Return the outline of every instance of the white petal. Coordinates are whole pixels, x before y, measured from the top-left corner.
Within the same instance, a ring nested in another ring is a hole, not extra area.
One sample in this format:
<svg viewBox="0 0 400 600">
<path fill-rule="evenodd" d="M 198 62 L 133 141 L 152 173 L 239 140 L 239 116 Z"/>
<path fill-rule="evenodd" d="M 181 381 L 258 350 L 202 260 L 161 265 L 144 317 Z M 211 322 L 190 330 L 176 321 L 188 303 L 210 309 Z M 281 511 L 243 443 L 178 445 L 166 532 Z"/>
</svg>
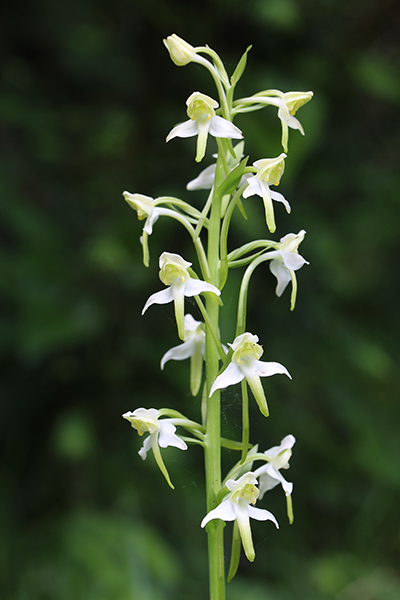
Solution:
<svg viewBox="0 0 400 600">
<path fill-rule="evenodd" d="M 214 519 L 220 519 L 224 521 L 232 521 L 236 519 L 236 514 L 231 501 L 228 499 L 226 499 L 217 507 L 209 512 L 204 518 L 201 523 L 202 528 L 210 521 Z"/>
<path fill-rule="evenodd" d="M 291 211 L 291 207 L 289 203 L 282 194 L 272 190 L 270 190 L 271 198 L 276 201 L 283 203 L 286 209 L 287 213 L 289 213 L 289 215 Z"/>
<path fill-rule="evenodd" d="M 192 191 L 192 190 L 207 189 L 211 189 L 214 183 L 216 166 L 214 163 L 201 172 L 198 177 L 192 180 L 187 184 L 186 189 Z"/>
<path fill-rule="evenodd" d="M 143 229 L 148 235 L 152 235 L 152 230 L 154 223 L 158 220 L 159 216 L 159 211 L 156 209 L 154 209 L 151 214 L 147 218 L 144 226 Z"/>
<path fill-rule="evenodd" d="M 260 479 L 259 486 L 260 494 L 259 499 L 262 498 L 266 491 L 270 490 L 280 483 L 286 495 L 291 495 L 293 488 L 293 484 L 285 480 L 281 474 L 279 470 L 275 469 L 271 463 L 268 463 L 264 468 L 264 473 L 260 475 Z"/>
<path fill-rule="evenodd" d="M 195 121 L 190 119 L 174 127 L 167 136 L 166 143 L 175 137 L 179 137 L 183 138 L 192 137 L 197 135 L 197 129 Z"/>
<path fill-rule="evenodd" d="M 158 442 L 159 446 L 163 448 L 170 446 L 176 447 L 183 450 L 187 449 L 186 443 L 179 436 L 175 435 L 176 427 L 171 423 L 167 421 L 160 421 L 160 434 Z"/>
<path fill-rule="evenodd" d="M 149 297 L 142 311 L 142 316 L 148 308 L 150 306 L 153 304 L 165 304 L 170 302 L 174 300 L 171 288 L 171 287 L 153 294 Z"/>
<path fill-rule="evenodd" d="M 144 441 L 142 448 L 140 449 L 138 453 L 140 457 L 144 460 L 146 459 L 147 453 L 150 450 L 151 446 L 151 435 L 149 435 Z"/>
<path fill-rule="evenodd" d="M 278 529 L 279 527 L 278 522 L 277 522 L 275 517 L 274 516 L 270 511 L 263 509 L 259 509 L 249 505 L 248 509 L 248 513 L 251 518 L 261 521 L 270 520 L 275 524 Z"/>
<path fill-rule="evenodd" d="M 281 249 L 280 253 L 284 263 L 287 268 L 293 271 L 300 269 L 304 264 L 309 264 L 303 257 L 296 252 L 288 252 Z"/>
<path fill-rule="evenodd" d="M 288 270 L 281 261 L 277 259 L 273 259 L 270 263 L 270 270 L 277 280 L 277 284 L 275 292 L 278 297 L 280 297 L 287 286 L 291 279 L 290 274 Z"/>
<path fill-rule="evenodd" d="M 255 195 L 262 197 L 263 194 L 262 191 L 259 179 L 258 179 L 255 174 L 254 176 L 248 178 L 248 186 L 241 195 L 245 198 Z"/>
<path fill-rule="evenodd" d="M 217 389 L 223 389 L 231 385 L 233 385 L 243 380 L 244 379 L 244 375 L 239 366 L 231 362 L 227 368 L 216 378 L 211 388 L 210 393 L 210 398 Z"/>
<path fill-rule="evenodd" d="M 185 315 L 184 320 L 185 331 L 191 332 L 195 332 L 201 324 L 201 322 L 194 319 L 191 314 L 189 314 L 189 313 Z"/>
<path fill-rule="evenodd" d="M 163 370 L 165 363 L 171 360 L 175 360 L 179 361 L 184 360 L 190 357 L 193 353 L 195 346 L 195 341 L 196 340 L 192 339 L 182 344 L 171 349 L 165 353 L 161 360 L 161 370 Z"/>
<path fill-rule="evenodd" d="M 218 296 L 221 294 L 220 290 L 213 285 L 203 281 L 190 278 L 186 283 L 184 295 L 188 297 L 198 295 L 203 292 L 212 292 Z"/>
<path fill-rule="evenodd" d="M 277 362 L 265 362 L 255 360 L 255 367 L 259 376 L 263 377 L 267 376 L 271 376 L 277 374 L 285 374 L 291 379 L 290 375 L 286 368 L 281 364 Z"/>
<path fill-rule="evenodd" d="M 209 133 L 215 137 L 239 139 L 243 138 L 243 135 L 240 129 L 234 125 L 234 124 L 219 116 L 215 115 L 216 116 L 212 117 L 210 126 Z"/>
</svg>

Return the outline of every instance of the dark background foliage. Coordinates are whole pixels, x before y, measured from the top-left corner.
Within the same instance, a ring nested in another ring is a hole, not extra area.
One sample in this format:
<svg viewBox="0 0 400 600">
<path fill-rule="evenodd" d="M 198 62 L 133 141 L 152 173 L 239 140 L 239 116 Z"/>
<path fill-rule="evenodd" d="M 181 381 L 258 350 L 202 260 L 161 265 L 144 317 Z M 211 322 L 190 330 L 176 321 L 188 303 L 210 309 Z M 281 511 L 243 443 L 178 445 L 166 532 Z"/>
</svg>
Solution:
<svg viewBox="0 0 400 600">
<path fill-rule="evenodd" d="M 177 340 L 170 307 L 152 307 L 144 317 L 139 316 L 146 298 L 159 288 L 156 259 L 163 249 L 193 257 L 190 241 L 172 221 L 160 220 L 151 239 L 151 266 L 146 270 L 141 263 L 140 225 L 120 194 L 124 189 L 154 196 L 168 194 L 200 202 L 201 194 L 188 196 L 184 185 L 198 173 L 192 140 L 163 141 L 173 125 L 185 119 L 184 101 L 195 90 L 215 95 L 210 75 L 193 65 L 178 69 L 170 60 L 161 39 L 174 32 L 195 45 L 208 44 L 219 52 L 231 72 L 247 45 L 253 44 L 246 72 L 237 88 L 240 95 L 271 88 L 314 91 L 315 99 L 298 113 L 307 136 L 291 131 L 287 168 L 280 187 L 293 206 L 290 218 L 277 206 L 278 237 L 305 228 L 308 234 L 300 249 L 311 264 L 300 271 L 298 302 L 294 313 L 289 312 L 289 292 L 277 301 L 268 267 L 255 273 L 250 294 L 249 330 L 257 332 L 265 350 L 264 359 L 283 362 L 293 375 L 292 383 L 277 377 L 265 383 L 272 415 L 266 422 L 252 405 L 252 439 L 266 449 L 290 432 L 297 438 L 288 478 L 294 482 L 295 524 L 286 523 L 284 499 L 279 489 L 268 494 L 268 507 L 277 516 L 282 529 L 258 522 L 253 529 L 257 556 L 253 566 L 243 560 L 238 575 L 228 587 L 228 597 L 280 600 L 398 600 L 400 465 L 398 349 L 399 231 L 399 11 L 394 1 L 216 0 L 190 5 L 185 1 L 141 0 L 13 0 L 2 8 L 0 116 L 1 263 L 0 562 L 0 598 L 20 600 L 157 600 L 207 597 L 206 537 L 199 524 L 204 514 L 202 460 L 199 450 L 164 452 L 176 490 L 169 490 L 151 457 L 144 464 L 137 455 L 141 441 L 120 415 L 139 406 L 173 406 L 198 419 L 198 400 L 189 396 L 187 363 L 170 363 L 160 374 L 159 359 Z M 273 109 L 238 117 L 251 159 L 279 154 L 280 126 Z M 261 204 L 248 200 L 249 223 L 236 216 L 232 232 L 232 246 L 266 234 Z M 236 389 L 224 393 L 224 431 L 239 438 L 240 406 Z M 234 318 L 237 272 L 223 295 L 230 318 Z M 234 336 L 232 324 L 225 318 L 223 335 L 227 342 Z M 236 458 L 226 452 L 226 466 Z M 210 142 L 206 163 L 215 148 Z"/>
</svg>

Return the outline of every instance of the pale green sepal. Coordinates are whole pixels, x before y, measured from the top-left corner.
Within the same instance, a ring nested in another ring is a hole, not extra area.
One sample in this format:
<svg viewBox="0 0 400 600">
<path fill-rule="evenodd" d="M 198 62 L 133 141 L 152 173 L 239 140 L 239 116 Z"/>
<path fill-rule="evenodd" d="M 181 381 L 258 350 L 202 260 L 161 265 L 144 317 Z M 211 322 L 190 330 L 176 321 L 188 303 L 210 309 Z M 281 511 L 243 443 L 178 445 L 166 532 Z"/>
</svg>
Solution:
<svg viewBox="0 0 400 600">
<path fill-rule="evenodd" d="M 290 525 L 291 524 L 293 524 L 294 518 L 292 500 L 291 495 L 287 495 L 289 496 L 286 496 L 287 508 L 287 513 Z"/>
<path fill-rule="evenodd" d="M 197 395 L 200 387 L 202 375 L 203 359 L 203 354 L 200 349 L 198 352 L 196 349 L 190 358 L 190 383 L 191 393 L 194 397 Z"/>
<path fill-rule="evenodd" d="M 297 292 L 297 280 L 296 275 L 294 271 L 290 270 L 289 272 L 291 277 L 292 284 L 291 301 L 291 305 L 290 310 L 293 311 L 295 307 Z"/>
<path fill-rule="evenodd" d="M 263 387 L 258 374 L 249 369 L 248 371 L 246 368 L 246 379 L 256 400 L 258 405 L 261 412 L 265 417 L 269 417 L 269 412 L 265 395 Z"/>
<path fill-rule="evenodd" d="M 165 478 L 169 486 L 173 489 L 175 489 L 170 479 L 168 472 L 162 459 L 161 453 L 159 447 L 156 437 L 153 437 L 151 441 L 152 448 L 156 462 L 161 471 Z"/>
<path fill-rule="evenodd" d="M 227 578 L 228 584 L 232 580 L 236 573 L 239 565 L 241 548 L 241 541 L 239 529 L 236 520 L 233 525 L 231 557 L 229 570 Z"/>
<path fill-rule="evenodd" d="M 179 338 L 182 340 L 184 339 L 184 294 L 179 293 L 173 293 L 177 291 L 175 287 L 172 290 L 174 297 L 174 308 Z"/>
<path fill-rule="evenodd" d="M 231 84 L 233 87 L 237 84 L 241 77 L 245 69 L 247 62 L 247 55 L 250 50 L 251 50 L 252 46 L 251 44 L 246 50 L 239 61 L 231 78 Z"/>
<path fill-rule="evenodd" d="M 141 238 L 143 254 L 143 263 L 145 267 L 149 267 L 150 258 L 149 253 L 148 238 L 148 234 L 147 232 L 143 230 L 143 233 Z"/>
</svg>

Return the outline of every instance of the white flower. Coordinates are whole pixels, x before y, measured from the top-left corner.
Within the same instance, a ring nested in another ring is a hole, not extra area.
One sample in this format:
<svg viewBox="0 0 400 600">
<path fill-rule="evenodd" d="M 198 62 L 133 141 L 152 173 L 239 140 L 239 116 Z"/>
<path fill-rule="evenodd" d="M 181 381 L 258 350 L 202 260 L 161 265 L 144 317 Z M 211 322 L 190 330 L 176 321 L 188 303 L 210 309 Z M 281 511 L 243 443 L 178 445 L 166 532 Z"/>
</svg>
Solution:
<svg viewBox="0 0 400 600">
<path fill-rule="evenodd" d="M 215 380 L 210 391 L 210 398 L 216 389 L 222 389 L 246 379 L 263 415 L 268 416 L 269 413 L 265 396 L 260 377 L 271 376 L 275 374 L 285 374 L 290 378 L 290 374 L 284 366 L 276 362 L 263 362 L 258 359 L 263 355 L 263 350 L 261 346 L 257 344 L 259 337 L 247 332 L 235 338 L 233 344 L 228 344 L 233 350 L 231 362 L 228 366 Z"/>
<path fill-rule="evenodd" d="M 160 411 L 153 409 L 138 408 L 134 411 L 129 411 L 121 416 L 130 422 L 132 427 L 136 429 L 141 436 L 146 432 L 151 433 L 144 441 L 142 448 L 139 450 L 139 454 L 144 461 L 150 448 L 152 448 L 157 463 L 168 483 L 172 488 L 174 487 L 171 482 L 160 452 L 159 447 L 165 448 L 169 446 L 177 447 L 182 450 L 187 450 L 187 445 L 180 437 L 175 434 L 176 428 L 171 419 L 167 419 L 159 420 Z"/>
<path fill-rule="evenodd" d="M 231 479 L 226 482 L 226 486 L 230 492 L 227 498 L 221 502 L 221 504 L 207 514 L 200 525 L 203 527 L 210 521 L 214 519 L 220 519 L 224 521 L 237 521 L 238 526 L 244 550 L 249 561 L 253 561 L 255 557 L 255 553 L 252 538 L 250 524 L 250 518 L 260 521 L 271 520 L 277 528 L 280 528 L 273 514 L 267 510 L 253 507 L 259 495 L 259 491 L 257 487 L 257 480 L 253 472 L 248 472 L 237 480 Z"/>
<path fill-rule="evenodd" d="M 265 465 L 258 468 L 254 473 L 259 480 L 260 499 L 264 496 L 265 492 L 272 489 L 280 483 L 287 497 L 292 494 L 293 484 L 285 480 L 281 474 L 280 469 L 289 469 L 289 461 L 292 454 L 292 448 L 296 441 L 293 435 L 289 435 L 282 439 L 281 445 L 272 447 L 264 452 L 269 462 Z"/>
<path fill-rule="evenodd" d="M 198 136 L 197 145 L 196 162 L 200 162 L 204 156 L 207 142 L 207 137 L 209 133 L 215 137 L 239 139 L 243 137 L 242 132 L 232 123 L 219 116 L 215 115 L 215 110 L 219 106 L 217 102 L 208 96 L 199 92 L 195 92 L 185 101 L 188 107 L 187 112 L 189 120 L 174 127 L 168 135 L 166 139 L 167 142 L 175 137 L 179 137 L 184 138 L 189 137 Z"/>
<path fill-rule="evenodd" d="M 161 360 L 161 369 L 163 370 L 165 363 L 170 360 L 182 360 L 191 357 L 190 378 L 191 392 L 193 396 L 196 396 L 199 390 L 202 374 L 202 366 L 205 348 L 205 333 L 201 322 L 195 320 L 189 313 L 184 316 L 184 343 L 171 349 L 165 353 Z"/>
<path fill-rule="evenodd" d="M 159 263 L 160 271 L 159 276 L 162 282 L 169 287 L 166 289 L 151 295 L 148 299 L 142 311 L 142 316 L 151 304 L 165 304 L 174 301 L 175 314 L 178 330 L 178 334 L 181 339 L 184 339 L 184 297 L 192 297 L 204 292 L 211 292 L 218 296 L 221 294 L 220 290 L 213 285 L 203 281 L 190 277 L 188 270 L 192 263 L 186 261 L 179 255 L 165 252 L 160 255 Z"/>
<path fill-rule="evenodd" d="M 288 150 L 288 128 L 297 129 L 304 135 L 304 130 L 300 122 L 294 116 L 298 109 L 310 100 L 313 96 L 313 92 L 288 92 L 283 94 L 282 97 L 274 98 L 269 98 L 269 103 L 278 107 L 278 116 L 281 121 L 282 129 L 282 145 L 285 152 Z"/>
<path fill-rule="evenodd" d="M 139 221 L 140 220 L 146 219 L 143 229 L 148 235 L 151 235 L 153 225 L 162 213 L 162 209 L 158 208 L 154 205 L 154 199 L 150 197 L 140 194 L 132 194 L 126 191 L 123 194 L 124 198 L 132 209 L 136 210 Z"/>
<path fill-rule="evenodd" d="M 288 213 L 290 213 L 291 209 L 289 202 L 285 199 L 283 195 L 270 189 L 271 185 L 278 186 L 284 170 L 284 160 L 287 155 L 283 153 L 275 159 L 263 159 L 256 161 L 253 165 L 257 170 L 255 175 L 248 177 L 248 186 L 241 195 L 245 198 L 255 195 L 259 196 L 263 199 L 265 210 L 266 221 L 271 234 L 276 230 L 275 222 L 274 211 L 272 200 L 283 203 Z"/>
<path fill-rule="evenodd" d="M 294 310 L 297 290 L 297 280 L 294 272 L 299 269 L 305 264 L 310 264 L 302 256 L 298 254 L 298 246 L 303 241 L 306 231 L 302 230 L 297 234 L 288 234 L 280 239 L 280 249 L 267 253 L 272 259 L 269 266 L 270 270 L 277 280 L 276 294 L 279 298 L 282 295 L 288 284 L 292 280 L 291 310 Z"/>
</svg>

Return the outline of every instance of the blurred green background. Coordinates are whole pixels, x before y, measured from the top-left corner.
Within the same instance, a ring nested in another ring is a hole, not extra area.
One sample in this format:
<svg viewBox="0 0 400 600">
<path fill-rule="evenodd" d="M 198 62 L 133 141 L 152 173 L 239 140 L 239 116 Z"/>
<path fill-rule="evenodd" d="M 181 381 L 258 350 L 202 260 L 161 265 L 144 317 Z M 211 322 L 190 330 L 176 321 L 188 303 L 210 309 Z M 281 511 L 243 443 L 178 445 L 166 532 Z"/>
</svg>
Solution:
<svg viewBox="0 0 400 600">
<path fill-rule="evenodd" d="M 151 456 L 144 464 L 137 454 L 141 440 L 119 415 L 139 407 L 173 406 L 198 419 L 198 401 L 188 394 L 188 364 L 172 362 L 161 375 L 158 362 L 165 351 L 178 343 L 171 307 L 152 307 L 144 317 L 139 316 L 147 296 L 160 289 L 156 259 L 163 249 L 194 259 L 190 241 L 177 224 L 161 218 L 150 241 L 151 268 L 143 268 L 139 240 L 142 227 L 121 196 L 123 190 L 151 195 L 175 195 L 201 204 L 202 194 L 185 192 L 185 184 L 200 172 L 194 161 L 194 140 L 163 141 L 173 125 L 185 119 L 185 99 L 195 90 L 216 95 L 208 73 L 193 64 L 180 69 L 171 62 L 161 39 L 174 32 L 194 45 L 210 44 L 222 57 L 231 73 L 246 46 L 253 44 L 246 71 L 237 89 L 238 96 L 268 89 L 315 91 L 315 99 L 298 113 L 307 135 L 291 130 L 286 171 L 279 189 L 293 205 L 290 218 L 277 206 L 278 237 L 304 228 L 308 233 L 300 251 L 311 263 L 300 272 L 297 308 L 290 314 L 288 290 L 278 301 L 268 268 L 259 268 L 252 281 L 248 327 L 259 335 L 267 359 L 281 362 L 291 371 L 293 382 L 276 377 L 265 383 L 272 415 L 266 422 L 253 402 L 251 439 L 267 449 L 292 432 L 297 440 L 287 478 L 294 483 L 295 525 L 286 524 L 284 495 L 277 488 L 262 502 L 276 515 L 282 529 L 261 522 L 254 525 L 256 563 L 241 562 L 239 573 L 228 587 L 228 599 L 279 600 L 399 600 L 400 494 L 399 313 L 399 198 L 400 12 L 394 1 L 350 0 L 216 0 L 193 4 L 176 0 L 15 0 L 3 6 L 1 43 L 0 140 L 1 239 L 0 584 L 1 600 L 199 600 L 207 597 L 206 535 L 199 525 L 204 514 L 202 456 L 195 447 L 184 453 L 171 448 L 164 452 L 176 491 L 169 490 Z M 279 154 L 280 125 L 273 108 L 237 118 L 251 160 Z M 261 202 L 248 201 L 253 222 L 245 223 L 238 214 L 233 222 L 232 246 L 266 234 Z M 224 432 L 240 437 L 240 398 L 233 387 L 223 400 Z M 231 318 L 235 313 L 238 272 L 223 297 Z M 233 325 L 223 322 L 224 340 L 233 340 Z M 211 142 L 203 165 L 209 164 L 215 147 Z M 225 453 L 227 467 L 236 457 Z"/>
</svg>

